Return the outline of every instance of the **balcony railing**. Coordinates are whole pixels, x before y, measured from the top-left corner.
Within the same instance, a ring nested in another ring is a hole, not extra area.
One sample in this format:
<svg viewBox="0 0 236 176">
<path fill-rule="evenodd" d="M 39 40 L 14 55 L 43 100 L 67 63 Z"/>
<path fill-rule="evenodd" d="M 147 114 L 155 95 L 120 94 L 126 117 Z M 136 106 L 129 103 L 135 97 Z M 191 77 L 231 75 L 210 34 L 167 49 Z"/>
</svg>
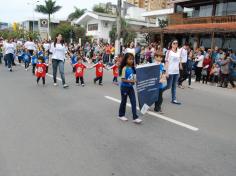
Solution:
<svg viewBox="0 0 236 176">
<path fill-rule="evenodd" d="M 183 14 L 173 14 L 169 16 L 169 23 L 170 25 L 179 24 L 194 24 L 211 23 L 227 23 L 236 22 L 236 15 L 228 16 L 220 16 L 204 17 L 198 17 L 188 18 Z"/>
</svg>

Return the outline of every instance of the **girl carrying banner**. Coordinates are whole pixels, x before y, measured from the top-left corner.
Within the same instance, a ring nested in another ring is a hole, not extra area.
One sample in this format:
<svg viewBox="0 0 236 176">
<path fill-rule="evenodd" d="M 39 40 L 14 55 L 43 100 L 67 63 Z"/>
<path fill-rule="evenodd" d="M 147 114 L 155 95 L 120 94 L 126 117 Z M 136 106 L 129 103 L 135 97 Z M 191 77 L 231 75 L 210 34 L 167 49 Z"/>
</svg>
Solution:
<svg viewBox="0 0 236 176">
<path fill-rule="evenodd" d="M 133 118 L 133 122 L 139 124 L 143 121 L 140 119 L 139 118 L 137 114 L 136 103 L 136 99 L 135 92 L 133 86 L 134 85 L 136 81 L 134 75 L 135 75 L 134 60 L 134 55 L 133 55 L 130 53 L 126 53 L 123 60 L 122 61 L 120 67 L 119 74 L 121 77 L 121 88 L 120 86 L 121 92 L 121 102 L 119 110 L 119 116 L 118 118 L 123 121 L 128 121 L 128 120 L 125 116 L 126 109 L 127 97 L 129 96 L 132 108 Z"/>
</svg>

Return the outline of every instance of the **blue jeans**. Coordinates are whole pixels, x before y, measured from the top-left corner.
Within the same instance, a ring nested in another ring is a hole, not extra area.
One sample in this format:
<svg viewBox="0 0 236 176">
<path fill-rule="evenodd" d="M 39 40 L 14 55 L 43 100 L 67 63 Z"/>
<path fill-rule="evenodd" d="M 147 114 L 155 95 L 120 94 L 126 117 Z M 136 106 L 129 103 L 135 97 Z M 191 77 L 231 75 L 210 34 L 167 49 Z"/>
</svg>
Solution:
<svg viewBox="0 0 236 176">
<path fill-rule="evenodd" d="M 171 88 L 172 97 L 172 101 L 177 100 L 176 95 L 176 88 L 179 77 L 179 74 L 170 74 L 168 79 L 167 80 L 167 85 L 165 89 L 164 90 L 170 89 Z"/>
<path fill-rule="evenodd" d="M 3 55 L 4 54 L 0 53 L 0 64 L 2 64 L 2 59 Z"/>
<path fill-rule="evenodd" d="M 58 82 L 57 81 L 57 70 L 59 66 L 59 69 L 61 75 L 62 83 L 64 86 L 65 82 L 64 67 L 64 62 L 62 60 L 52 59 L 53 76 L 54 83 Z"/>
<path fill-rule="evenodd" d="M 14 59 L 14 55 L 11 53 L 7 54 L 6 55 L 7 64 L 8 68 L 12 68 L 12 66 Z"/>
<path fill-rule="evenodd" d="M 137 119 L 138 118 L 136 106 L 136 100 L 135 93 L 133 87 L 129 87 L 121 86 L 121 102 L 119 110 L 119 117 L 121 117 L 125 116 L 126 109 L 127 97 L 129 96 L 130 101 L 131 103 L 133 116 L 133 120 Z"/>
</svg>

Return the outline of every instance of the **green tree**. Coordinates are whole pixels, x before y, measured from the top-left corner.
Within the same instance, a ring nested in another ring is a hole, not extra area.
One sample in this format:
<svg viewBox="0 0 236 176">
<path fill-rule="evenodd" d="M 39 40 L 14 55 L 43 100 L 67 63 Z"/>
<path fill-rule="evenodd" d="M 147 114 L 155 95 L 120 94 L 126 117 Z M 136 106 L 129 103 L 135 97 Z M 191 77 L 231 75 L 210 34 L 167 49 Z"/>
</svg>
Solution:
<svg viewBox="0 0 236 176">
<path fill-rule="evenodd" d="M 56 1 L 49 0 L 45 0 L 45 5 L 37 5 L 35 11 L 43 14 L 47 14 L 48 16 L 48 33 L 49 37 L 51 33 L 50 27 L 51 21 L 51 15 L 55 13 L 61 9 L 63 7 L 56 5 Z"/>
<path fill-rule="evenodd" d="M 62 34 L 63 38 L 64 38 L 65 42 L 69 43 L 72 36 L 73 41 L 78 42 L 80 37 L 82 41 L 82 43 L 86 41 L 87 40 L 85 35 L 86 31 L 83 27 L 79 26 L 71 26 L 70 24 L 64 23 L 62 24 L 61 24 L 54 29 L 52 33 L 53 38 L 55 38 L 58 33 Z"/>
<path fill-rule="evenodd" d="M 74 7 L 75 11 L 74 9 L 74 13 L 73 11 L 70 15 L 69 13 L 68 20 L 71 21 L 75 20 L 79 18 L 85 13 L 87 9 L 80 9 L 76 7 Z"/>
<path fill-rule="evenodd" d="M 159 19 L 158 17 L 158 22 L 161 29 L 160 36 L 161 43 L 161 47 L 163 48 L 164 42 L 164 36 L 163 29 L 168 26 L 168 20 L 166 19 Z"/>
<path fill-rule="evenodd" d="M 95 5 L 93 8 L 94 13 L 95 12 L 102 13 L 107 13 L 106 9 L 102 7 L 99 5 Z"/>
<path fill-rule="evenodd" d="M 121 38 L 123 38 L 124 42 L 124 44 L 130 43 L 130 42 L 134 41 L 134 40 L 137 35 L 135 32 L 131 31 L 130 32 L 130 27 L 128 23 L 123 19 L 121 19 Z M 114 24 L 111 31 L 110 31 L 109 35 L 111 39 L 111 42 L 114 43 L 117 37 L 117 28 L 116 24 Z"/>
<path fill-rule="evenodd" d="M 26 30 L 20 29 L 14 30 L 6 29 L 5 30 L 1 30 L 0 32 L 0 36 L 1 36 L 6 39 L 9 38 L 24 39 L 28 39 L 28 37 L 30 37 L 34 40 L 38 40 L 40 35 L 39 34 L 38 32 L 24 31 Z"/>
</svg>

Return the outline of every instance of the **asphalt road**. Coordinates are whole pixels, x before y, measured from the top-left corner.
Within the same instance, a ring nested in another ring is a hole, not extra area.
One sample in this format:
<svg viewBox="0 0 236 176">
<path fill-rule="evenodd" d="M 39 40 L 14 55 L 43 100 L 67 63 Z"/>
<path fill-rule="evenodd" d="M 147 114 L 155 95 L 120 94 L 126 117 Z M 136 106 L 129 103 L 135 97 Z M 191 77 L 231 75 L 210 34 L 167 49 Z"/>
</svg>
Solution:
<svg viewBox="0 0 236 176">
<path fill-rule="evenodd" d="M 76 86 L 69 64 L 66 68 L 66 77 L 69 89 L 63 89 L 61 85 L 53 88 L 52 78 L 47 77 L 45 87 L 36 85 L 36 81 L 30 71 L 26 72 L 21 66 L 15 67 L 13 73 L 8 72 L 1 64 L 0 72 L 0 176 L 132 176 L 236 176 L 236 91 L 198 84 L 194 84 L 192 89 L 177 90 L 178 98 L 182 103 L 181 107 L 170 104 L 170 91 L 165 92 L 163 108 L 165 112 L 164 116 L 199 129 L 194 131 L 172 122 L 161 119 L 154 115 L 146 115 L 142 117 L 145 122 L 141 125 L 133 124 L 131 120 L 126 123 L 116 120 L 119 104 L 104 97 L 108 96 L 120 99 L 119 88 L 111 84 L 112 72 L 105 71 L 104 86 L 94 85 L 92 80 L 95 74 L 95 70 L 87 70 L 85 78 L 86 84 L 85 88 Z M 127 117 L 131 117 L 131 110 L 127 107 Z"/>
</svg>

